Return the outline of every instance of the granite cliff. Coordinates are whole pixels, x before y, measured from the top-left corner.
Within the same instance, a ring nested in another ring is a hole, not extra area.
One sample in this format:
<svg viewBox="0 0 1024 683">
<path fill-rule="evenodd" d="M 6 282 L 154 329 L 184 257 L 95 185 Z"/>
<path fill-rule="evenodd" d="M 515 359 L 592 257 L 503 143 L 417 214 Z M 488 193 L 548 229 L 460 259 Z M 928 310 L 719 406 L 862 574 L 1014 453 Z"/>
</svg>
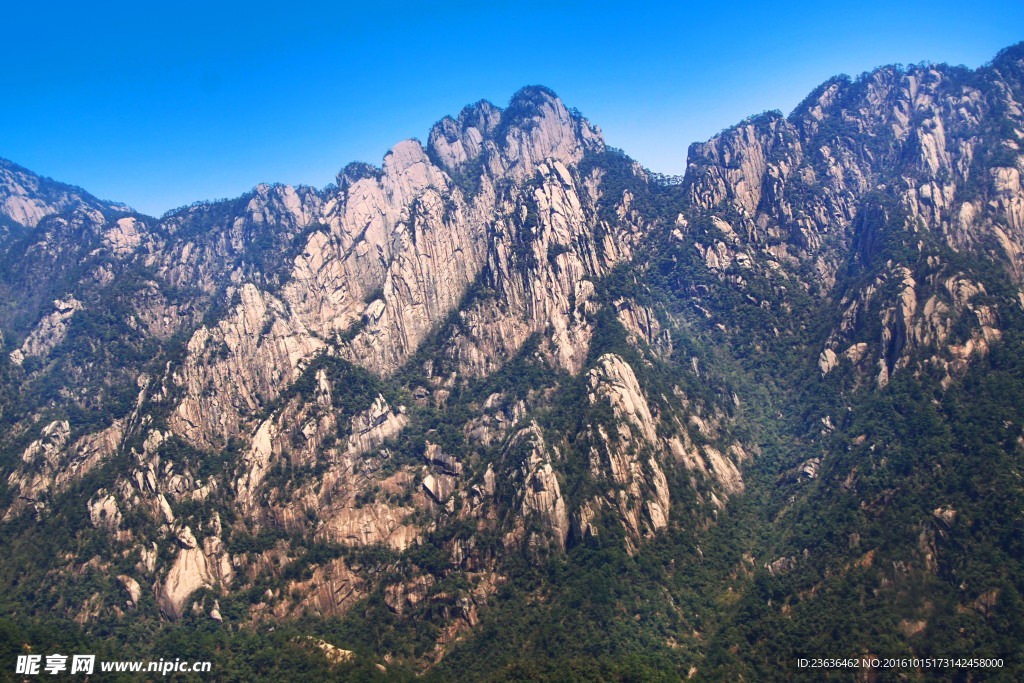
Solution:
<svg viewBox="0 0 1024 683">
<path fill-rule="evenodd" d="M 744 121 L 691 148 L 681 183 L 669 183 L 605 144 L 599 129 L 541 86 L 520 90 L 505 109 L 484 101 L 441 119 L 426 141 L 397 143 L 379 166 L 353 162 L 325 189 L 263 184 L 239 199 L 183 207 L 157 219 L 0 162 L 0 437 L 4 533 L 17 548 L 50 534 L 53 555 L 25 565 L 39 606 L 88 625 L 201 618 L 254 627 L 269 620 L 351 616 L 356 606 L 379 605 L 400 622 L 433 624 L 428 646 L 381 646 L 376 655 L 421 669 L 436 665 L 461 642 L 472 642 L 484 613 L 500 608 L 504 586 L 519 584 L 524 563 L 561 562 L 586 548 L 617 547 L 631 559 L 680 536 L 702 556 L 700 534 L 712 534 L 723 515 L 757 495 L 778 515 L 819 504 L 809 482 L 855 492 L 875 451 L 893 443 L 868 432 L 852 435 L 860 406 L 889 386 L 917 381 L 949 396 L 1024 328 L 1024 58 L 1019 45 L 978 70 L 935 65 L 883 68 L 816 88 L 788 117 L 772 111 Z M 735 580 L 795 572 L 812 552 L 784 533 L 728 569 Z M 939 574 L 943 532 L 925 526 L 897 575 Z M 703 654 L 699 631 L 680 610 L 674 627 L 697 662 Z M 936 499 L 934 516 L 949 528 L 957 517 Z M 836 449 L 863 454 L 861 462 L 829 455 Z"/>
</svg>

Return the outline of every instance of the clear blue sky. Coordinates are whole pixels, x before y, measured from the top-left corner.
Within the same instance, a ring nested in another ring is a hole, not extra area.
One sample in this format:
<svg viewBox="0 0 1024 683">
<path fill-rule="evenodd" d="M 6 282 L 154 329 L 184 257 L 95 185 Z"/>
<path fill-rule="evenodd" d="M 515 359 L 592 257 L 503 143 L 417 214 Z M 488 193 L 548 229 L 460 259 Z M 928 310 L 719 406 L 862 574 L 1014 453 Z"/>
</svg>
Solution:
<svg viewBox="0 0 1024 683">
<path fill-rule="evenodd" d="M 409 3 L 371 1 L 358 4 L 254 1 L 243 3 L 139 2 L 128 3 L 13 2 L 3 9 L 3 67 L 0 71 L 0 155 L 38 172 L 155 215 L 193 200 L 235 196 L 264 181 L 325 186 L 345 163 L 359 159 L 377 164 L 392 144 L 408 137 L 425 138 L 433 121 L 483 97 L 501 106 L 524 84 L 545 84 L 603 128 L 607 140 L 656 171 L 682 173 L 687 147 L 748 115 L 768 109 L 790 110 L 817 84 L 840 71 L 854 75 L 885 63 L 931 61 L 979 67 L 1001 48 L 1024 39 L 1024 1 L 918 2 L 742 2 L 720 3 L 487 2 Z"/>
</svg>

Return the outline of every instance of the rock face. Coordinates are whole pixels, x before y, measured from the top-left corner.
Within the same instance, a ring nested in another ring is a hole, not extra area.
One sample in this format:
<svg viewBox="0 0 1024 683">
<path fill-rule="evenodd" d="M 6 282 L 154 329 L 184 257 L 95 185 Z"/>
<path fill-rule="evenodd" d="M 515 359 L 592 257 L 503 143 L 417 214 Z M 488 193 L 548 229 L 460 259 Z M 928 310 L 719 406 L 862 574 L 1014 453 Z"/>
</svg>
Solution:
<svg viewBox="0 0 1024 683">
<path fill-rule="evenodd" d="M 749 279 L 762 276 L 774 281 L 776 290 L 796 285 L 838 302 L 844 311 L 818 362 L 825 375 L 848 360 L 883 387 L 895 372 L 912 364 L 936 366 L 950 378 L 963 373 L 965 357 L 986 353 L 989 343 L 1000 336 L 998 308 L 988 304 L 982 311 L 968 301 L 985 288 L 953 264 L 952 255 L 969 253 L 1001 264 L 1019 287 L 1021 282 L 1020 177 L 1020 55 L 1011 49 L 971 79 L 944 67 L 882 68 L 855 81 L 835 79 L 818 88 L 787 118 L 772 113 L 756 117 L 692 148 L 685 185 L 692 205 L 712 228 L 693 240 L 709 269 L 749 290 Z M 948 329 L 963 317 L 972 330 L 966 339 L 950 340 Z M 978 162 L 982 150 L 1000 149 L 989 167 Z M 997 109 L 1007 125 L 998 131 L 991 117 Z M 868 331 L 880 323 L 881 332 L 868 339 Z"/>
<path fill-rule="evenodd" d="M 509 441 L 508 447 L 509 455 L 521 460 L 516 475 L 519 479 L 516 486 L 518 509 L 514 517 L 517 523 L 526 524 L 532 519 L 538 521 L 543 529 L 550 534 L 557 547 L 564 549 L 569 533 L 569 523 L 568 512 L 552 462 L 552 455 L 557 459 L 558 454 L 550 451 L 537 424 L 532 423 L 513 436 Z M 511 533 L 524 533 L 522 528 Z"/>
<path fill-rule="evenodd" d="M 602 426 L 597 426 L 597 444 L 591 452 L 591 469 L 596 477 L 607 471 L 618 493 L 614 502 L 630 535 L 636 538 L 650 535 L 667 525 L 670 506 L 670 495 L 665 476 L 657 459 L 651 456 L 650 448 L 662 451 L 655 427 L 656 422 L 631 368 L 618 356 L 607 354 L 600 357 L 596 367 L 588 373 L 589 399 L 592 404 L 607 401 L 615 415 L 614 435 L 606 432 Z"/>
<path fill-rule="evenodd" d="M 34 228 L 46 217 L 78 208 L 124 213 L 130 210 L 127 206 L 99 201 L 81 189 L 41 177 L 7 160 L 0 159 L 0 217 L 4 225 L 0 235 L 4 235 L 8 226 L 13 225 Z"/>
<path fill-rule="evenodd" d="M 192 337 L 188 345 L 188 355 L 180 372 L 174 378 L 185 394 L 171 421 L 172 428 L 193 443 L 204 446 L 225 445 L 227 439 L 242 429 L 244 417 L 252 414 L 263 404 L 276 398 L 281 389 L 297 379 L 299 362 L 310 357 L 322 347 L 322 343 L 310 335 L 300 322 L 293 325 L 279 318 L 283 305 L 269 294 L 262 293 L 253 284 L 245 284 L 239 290 L 239 301 L 231 316 L 212 330 L 202 327 Z"/>
<path fill-rule="evenodd" d="M 43 318 L 24 341 L 20 349 L 19 361 L 27 356 L 44 356 L 63 341 L 66 334 L 69 322 L 73 315 L 82 308 L 82 303 L 70 297 L 66 300 L 57 300 L 53 301 L 54 311 Z"/>
<path fill-rule="evenodd" d="M 168 616 L 175 618 L 181 615 L 188 599 L 198 588 L 211 588 L 230 585 L 233 574 L 233 569 L 229 558 L 223 549 L 218 537 L 212 537 L 205 539 L 201 547 L 189 531 L 188 535 L 178 541 L 182 546 L 162 583 L 157 587 L 157 599 L 161 608 Z"/>
<path fill-rule="evenodd" d="M 117 423 L 102 431 L 85 435 L 70 443 L 71 429 L 67 420 L 53 422 L 42 429 L 39 439 L 32 441 L 21 455 L 21 465 L 8 476 L 7 484 L 19 492 L 4 518 L 10 519 L 29 504 L 39 509 L 46 506 L 45 499 L 61 491 L 107 459 L 116 451 L 123 436 L 122 424 Z M 102 509 L 115 514 L 117 509 L 112 499 L 100 504 Z M 108 525 L 114 519 L 113 515 L 104 525 Z"/>
<path fill-rule="evenodd" d="M 677 412 L 671 408 L 658 417 L 641 389 L 632 367 L 616 354 L 604 354 L 587 374 L 588 402 L 595 407 L 606 403 L 611 409 L 614 420 L 609 424 L 595 424 L 588 427 L 591 433 L 590 467 L 593 478 L 607 480 L 609 487 L 607 494 L 596 497 L 581 510 L 578 525 L 581 533 L 593 533 L 591 521 L 597 511 L 606 506 L 617 511 L 628 536 L 635 541 L 650 537 L 667 526 L 671 507 L 671 496 L 664 469 L 670 462 L 669 455 L 691 472 L 691 476 L 705 478 L 716 483 L 718 491 L 708 500 L 719 506 L 729 494 L 743 491 L 743 484 L 738 465 L 746 456 L 741 444 L 726 445 L 728 456 L 709 442 L 701 446 L 695 445 L 691 430 L 702 440 L 712 438 L 720 445 L 724 437 L 710 420 L 691 413 L 685 425 L 687 400 L 681 401 L 683 408 Z"/>
<path fill-rule="evenodd" d="M 398 413 L 392 410 L 383 396 L 378 394 L 372 405 L 366 410 L 352 417 L 351 432 L 348 443 L 348 452 L 353 455 L 358 455 L 371 452 L 382 445 L 388 439 L 397 435 L 408 422 L 404 407 L 399 407 Z"/>
<path fill-rule="evenodd" d="M 330 665 L 334 666 L 352 661 L 355 657 L 355 653 L 351 651 L 340 648 L 320 639 L 310 636 L 306 636 L 301 638 L 296 639 L 296 642 L 307 647 L 320 651 L 327 660 Z"/>
<path fill-rule="evenodd" d="M 441 615 L 436 656 L 478 621 L 477 611 L 497 590 L 512 554 L 537 559 L 598 539 L 639 553 L 649 540 L 678 525 L 707 526 L 746 487 L 744 464 L 759 451 L 747 406 L 760 397 L 733 370 L 783 347 L 806 355 L 786 358 L 825 387 L 874 392 L 900 376 L 935 375 L 947 389 L 998 343 L 1023 300 L 1024 212 L 1020 48 L 969 76 L 944 67 L 882 68 L 855 81 L 837 78 L 821 86 L 789 116 L 761 114 L 691 148 L 683 183 L 669 186 L 603 142 L 600 131 L 543 87 L 525 88 L 503 109 L 483 101 L 435 124 L 426 143 L 402 141 L 377 166 L 350 164 L 323 190 L 263 184 L 237 200 L 195 204 L 154 220 L 0 162 L 4 312 L 0 359 L 0 415 L 11 428 L 1 439 L 6 525 L 30 513 L 41 523 L 70 505 L 89 518 L 82 533 L 103 536 L 121 585 L 115 605 L 146 609 L 141 586 L 151 586 L 158 610 L 173 620 L 188 612 L 235 617 L 205 594 L 254 596 L 248 619 L 340 615 L 375 594 L 401 619 Z M 829 460 L 806 456 L 786 480 L 824 482 Z M 763 565 L 772 576 L 793 570 L 798 560 L 786 556 Z M 826 435 L 841 421 L 825 414 L 811 420 Z M 79 610 L 90 619 L 103 612 L 103 596 Z M 935 522 L 951 527 L 957 515 L 940 506 Z M 53 568 L 53 580 L 75 582 L 75 573 Z"/>
</svg>

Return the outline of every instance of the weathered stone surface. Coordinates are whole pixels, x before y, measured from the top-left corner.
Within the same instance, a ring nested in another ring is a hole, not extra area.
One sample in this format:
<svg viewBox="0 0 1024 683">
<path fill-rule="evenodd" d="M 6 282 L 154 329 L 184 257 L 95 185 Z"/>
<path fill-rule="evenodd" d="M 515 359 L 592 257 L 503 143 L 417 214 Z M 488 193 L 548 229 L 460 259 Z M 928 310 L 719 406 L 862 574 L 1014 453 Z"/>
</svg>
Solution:
<svg viewBox="0 0 1024 683">
<path fill-rule="evenodd" d="M 787 118 L 772 113 L 753 118 L 693 148 L 686 178 L 675 190 L 679 215 L 653 215 L 650 173 L 606 149 L 598 131 L 543 88 L 525 89 L 504 111 L 484 101 L 436 124 L 425 147 L 413 139 L 397 144 L 378 167 L 350 164 L 326 190 L 262 185 L 238 200 L 194 205 L 153 220 L 68 195 L 44 197 L 41 182 L 0 163 L 0 212 L 40 239 L 28 247 L 26 262 L 80 266 L 87 275 L 51 306 L 48 292 L 12 337 L 19 342 L 9 357 L 27 373 L 61 357 L 68 329 L 88 315 L 128 311 L 124 326 L 167 354 L 124 377 L 102 376 L 91 387 L 137 383 L 138 399 L 111 422 L 84 435 L 52 405 L 19 423 L 21 460 L 3 474 L 18 497 L 4 514 L 7 521 L 31 507 L 42 518 L 58 494 L 119 452 L 127 464 L 87 498 L 89 520 L 153 587 L 162 611 L 174 619 L 190 608 L 220 622 L 219 603 L 192 599 L 201 588 L 222 592 L 268 583 L 252 619 L 339 615 L 376 591 L 395 614 L 412 618 L 428 608 L 446 614 L 437 654 L 478 621 L 477 609 L 495 588 L 502 554 L 480 539 L 503 539 L 507 547 L 548 554 L 621 523 L 630 552 L 677 520 L 672 507 L 692 503 L 706 521 L 744 488 L 741 466 L 757 449 L 735 440 L 735 418 L 751 400 L 719 386 L 721 367 L 691 343 L 743 331 L 721 301 L 750 305 L 777 340 L 807 342 L 807 368 L 826 384 L 853 378 L 856 388 L 884 385 L 896 374 L 938 369 L 947 384 L 1001 339 L 1009 300 L 963 262 L 986 257 L 1020 286 L 1024 271 L 1024 203 L 1019 133 L 985 120 L 997 103 L 1016 131 L 1024 130 L 1013 88 L 982 90 L 952 85 L 940 68 L 879 69 L 856 87 L 839 80 L 825 85 Z M 397 578 L 390 558 L 368 568 L 338 557 L 281 577 L 315 543 L 406 551 L 454 522 L 464 526 L 437 548 L 443 566 L 489 585 L 438 597 L 437 579 L 416 566 Z M 384 381 L 368 395 L 340 402 L 327 367 L 343 358 Z M 934 569 L 937 536 L 956 523 L 956 512 L 938 507 L 918 545 Z M 476 395 L 478 383 L 513 361 L 546 378 L 527 387 L 514 375 Z M 544 411 L 554 408 L 583 416 L 573 439 L 545 428 Z M 809 340 L 793 308 L 820 304 L 826 327 Z M 825 478 L 820 457 L 787 469 L 782 483 Z M 1006 154 L 977 177 L 979 153 L 994 146 Z M 795 556 L 764 564 L 772 575 L 794 569 Z M 140 603 L 139 582 L 120 575 L 132 605 Z M 644 279 L 654 269 L 671 290 L 651 292 Z M 89 599 L 80 614 L 94 619 L 103 602 Z M 831 433 L 835 414 L 811 418 Z M 591 351 L 611 338 L 616 354 Z M 109 291 L 119 295 L 117 310 L 103 305 Z M 578 500 L 579 467 L 590 468 Z M 141 282 L 118 281 L 122 267 Z M 662 382 L 662 363 L 679 372 Z M 669 481 L 693 488 L 678 496 Z M 863 150 L 854 138 L 879 143 Z"/>
<path fill-rule="evenodd" d="M 173 563 L 163 580 L 156 585 L 156 598 L 161 609 L 170 617 L 177 618 L 181 615 L 188 599 L 198 588 L 228 588 L 234 577 L 234 570 L 230 558 L 224 550 L 220 539 L 216 537 L 207 537 L 200 546 L 197 542 L 193 547 L 187 546 L 179 550 Z"/>
<path fill-rule="evenodd" d="M 68 297 L 63 300 L 54 300 L 53 305 L 54 311 L 43 317 L 25 340 L 20 349 L 22 356 L 45 356 L 64 340 L 70 320 L 76 312 L 82 310 L 83 305 L 73 297 Z"/>
<path fill-rule="evenodd" d="M 129 597 L 128 602 L 129 606 L 136 606 L 138 605 L 142 595 L 142 590 L 140 584 L 132 577 L 125 575 L 119 575 L 117 578 L 123 585 Z"/>
<path fill-rule="evenodd" d="M 351 435 L 348 442 L 348 452 L 352 455 L 358 455 L 370 452 L 382 445 L 386 440 L 398 434 L 409 421 L 402 406 L 396 411 L 392 410 L 382 395 L 378 395 L 371 407 L 353 417 L 351 423 Z"/>
<path fill-rule="evenodd" d="M 507 447 L 507 452 L 526 455 L 520 462 L 509 464 L 516 467 L 518 510 L 515 520 L 517 530 L 521 535 L 523 522 L 532 517 L 537 518 L 559 548 L 564 548 L 569 534 L 569 519 L 568 512 L 552 462 L 559 455 L 549 448 L 538 425 L 532 423 L 513 435 Z"/>
<path fill-rule="evenodd" d="M 127 206 L 101 202 L 79 188 L 74 187 L 43 178 L 5 159 L 0 159 L 0 215 L 26 228 L 35 228 L 42 220 L 48 216 L 78 208 L 101 209 L 122 213 L 128 210 Z"/>
</svg>

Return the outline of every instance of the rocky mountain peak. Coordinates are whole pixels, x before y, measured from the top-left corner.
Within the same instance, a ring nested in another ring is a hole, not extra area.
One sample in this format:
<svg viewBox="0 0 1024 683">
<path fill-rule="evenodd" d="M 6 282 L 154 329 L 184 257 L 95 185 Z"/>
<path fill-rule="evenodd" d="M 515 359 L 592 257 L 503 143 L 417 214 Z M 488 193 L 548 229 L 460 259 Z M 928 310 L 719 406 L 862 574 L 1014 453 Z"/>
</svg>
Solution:
<svg viewBox="0 0 1024 683">
<path fill-rule="evenodd" d="M 8 160 L 0 158 L 0 231 L 4 223 L 25 228 L 35 228 L 45 217 L 77 208 L 84 208 L 104 212 L 123 213 L 131 211 L 126 205 L 101 201 L 80 188 L 55 181 L 38 175 Z"/>
<path fill-rule="evenodd" d="M 363 179 L 378 179 L 382 173 L 381 169 L 367 162 L 349 162 L 337 175 L 336 180 L 338 187 L 344 189 Z"/>
<path fill-rule="evenodd" d="M 571 166 L 579 163 L 585 151 L 601 151 L 604 147 L 604 142 L 599 130 L 577 114 L 571 113 L 552 90 L 539 86 L 531 86 L 522 89 L 514 95 L 502 116 L 502 120 L 495 134 L 504 156 L 510 161 L 511 172 L 522 177 L 530 176 L 537 164 L 550 158 Z"/>
<path fill-rule="evenodd" d="M 428 150 L 446 170 L 451 171 L 478 158 L 484 148 L 484 141 L 492 139 L 492 133 L 502 120 L 502 110 L 484 99 L 464 108 L 456 120 L 447 115 L 432 128 L 428 140 Z"/>
<path fill-rule="evenodd" d="M 531 176 L 538 163 L 548 159 L 555 159 L 567 165 L 577 165 L 586 150 L 599 151 L 605 147 L 600 130 L 578 115 L 571 112 L 554 92 L 544 86 L 530 86 L 521 89 L 512 97 L 507 108 L 503 110 L 486 101 L 481 101 L 462 110 L 457 120 L 447 116 L 436 124 L 429 135 L 428 150 L 437 163 L 450 172 L 459 170 L 470 162 L 481 160 L 496 174 L 510 174 L 519 179 Z"/>
<path fill-rule="evenodd" d="M 1018 75 L 1024 71 L 1024 41 L 1003 49 L 992 59 L 991 66 L 1002 69 L 1008 69 L 1016 71 Z"/>
</svg>

